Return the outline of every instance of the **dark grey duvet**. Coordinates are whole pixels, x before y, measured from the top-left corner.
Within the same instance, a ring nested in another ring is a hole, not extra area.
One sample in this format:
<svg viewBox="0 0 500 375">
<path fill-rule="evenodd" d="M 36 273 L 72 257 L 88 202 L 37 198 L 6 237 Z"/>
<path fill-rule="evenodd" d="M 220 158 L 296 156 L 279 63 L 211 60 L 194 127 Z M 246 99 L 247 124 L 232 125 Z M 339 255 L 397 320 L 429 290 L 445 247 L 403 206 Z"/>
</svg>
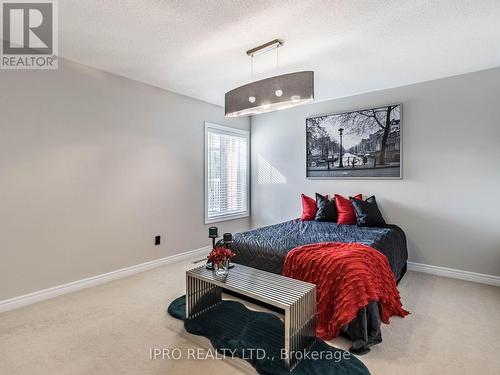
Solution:
<svg viewBox="0 0 500 375">
<path fill-rule="evenodd" d="M 383 253 L 388 259 L 396 280 L 400 280 L 405 274 L 408 255 L 405 234 L 398 226 L 390 225 L 375 228 L 371 227 L 358 227 L 354 225 L 344 225 L 328 222 L 304 221 L 297 219 L 273 225 L 235 234 L 233 248 L 236 255 L 233 262 L 274 273 L 281 274 L 286 254 L 294 248 L 302 245 L 323 242 L 353 242 L 365 244 Z M 358 312 L 357 318 L 344 328 L 344 333 L 353 340 L 353 351 L 363 351 L 370 346 L 382 341 L 380 329 L 380 320 L 377 303 L 373 302 Z"/>
</svg>

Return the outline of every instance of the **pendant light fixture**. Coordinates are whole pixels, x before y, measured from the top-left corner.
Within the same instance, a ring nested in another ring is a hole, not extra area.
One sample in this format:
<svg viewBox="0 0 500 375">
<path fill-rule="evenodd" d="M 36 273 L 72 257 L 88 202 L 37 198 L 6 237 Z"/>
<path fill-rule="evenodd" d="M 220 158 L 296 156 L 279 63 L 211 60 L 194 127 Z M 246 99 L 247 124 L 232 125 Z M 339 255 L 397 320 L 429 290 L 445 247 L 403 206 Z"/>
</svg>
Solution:
<svg viewBox="0 0 500 375">
<path fill-rule="evenodd" d="M 230 117 L 249 116 L 283 109 L 311 102 L 314 98 L 314 71 L 303 71 L 275 76 L 265 79 L 247 84 L 232 90 L 225 94 L 225 116 Z M 276 48 L 277 66 L 279 68 L 279 49 L 284 43 L 280 40 L 276 39 L 252 49 L 246 52 L 251 59 L 252 74 L 253 72 L 253 58 L 257 55 L 271 50 Z"/>
</svg>

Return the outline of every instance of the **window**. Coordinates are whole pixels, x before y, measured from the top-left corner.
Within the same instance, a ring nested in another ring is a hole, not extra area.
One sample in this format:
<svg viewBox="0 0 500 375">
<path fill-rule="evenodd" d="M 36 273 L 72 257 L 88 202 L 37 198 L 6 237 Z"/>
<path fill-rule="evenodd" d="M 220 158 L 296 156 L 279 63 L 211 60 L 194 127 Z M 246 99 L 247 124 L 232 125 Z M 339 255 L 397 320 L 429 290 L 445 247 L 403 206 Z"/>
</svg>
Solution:
<svg viewBox="0 0 500 375">
<path fill-rule="evenodd" d="M 209 123 L 205 123 L 205 223 L 209 223 L 249 216 L 249 135 L 248 131 L 240 130 Z"/>
</svg>

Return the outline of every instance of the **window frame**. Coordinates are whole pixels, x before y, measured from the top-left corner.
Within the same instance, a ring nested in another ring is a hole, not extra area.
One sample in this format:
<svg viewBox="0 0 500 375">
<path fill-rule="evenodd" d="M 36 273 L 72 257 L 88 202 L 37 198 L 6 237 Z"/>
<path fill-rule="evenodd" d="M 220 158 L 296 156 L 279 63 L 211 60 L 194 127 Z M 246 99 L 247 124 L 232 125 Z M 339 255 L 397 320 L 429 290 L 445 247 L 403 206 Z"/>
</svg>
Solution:
<svg viewBox="0 0 500 375">
<path fill-rule="evenodd" d="M 208 122 L 204 122 L 204 220 L 205 224 L 208 224 L 232 220 L 250 217 L 250 131 L 221 125 Z M 208 218 L 208 204 L 209 200 L 208 195 L 208 136 L 209 130 L 214 130 L 217 132 L 234 136 L 243 137 L 247 140 L 247 155 L 246 165 L 247 169 L 246 178 L 246 211 L 241 213 L 233 214 L 224 214 L 214 218 Z"/>
</svg>

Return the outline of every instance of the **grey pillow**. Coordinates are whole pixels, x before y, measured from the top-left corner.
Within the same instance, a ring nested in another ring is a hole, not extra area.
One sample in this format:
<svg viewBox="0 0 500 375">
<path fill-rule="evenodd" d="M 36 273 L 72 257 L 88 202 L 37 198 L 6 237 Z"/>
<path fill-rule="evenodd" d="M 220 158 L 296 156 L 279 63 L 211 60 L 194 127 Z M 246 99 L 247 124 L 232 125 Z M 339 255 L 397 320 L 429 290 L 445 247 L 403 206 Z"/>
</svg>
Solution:
<svg viewBox="0 0 500 375">
<path fill-rule="evenodd" d="M 335 199 L 334 198 L 330 200 L 326 197 L 320 194 L 316 193 L 317 212 L 315 220 L 317 221 L 336 222 L 338 214 L 336 206 Z"/>
<path fill-rule="evenodd" d="M 364 227 L 376 227 L 381 226 L 386 224 L 386 223 L 378 207 L 375 196 L 372 196 L 364 201 L 355 199 L 351 197 L 350 198 L 352 204 L 356 215 L 357 226 Z"/>
</svg>

